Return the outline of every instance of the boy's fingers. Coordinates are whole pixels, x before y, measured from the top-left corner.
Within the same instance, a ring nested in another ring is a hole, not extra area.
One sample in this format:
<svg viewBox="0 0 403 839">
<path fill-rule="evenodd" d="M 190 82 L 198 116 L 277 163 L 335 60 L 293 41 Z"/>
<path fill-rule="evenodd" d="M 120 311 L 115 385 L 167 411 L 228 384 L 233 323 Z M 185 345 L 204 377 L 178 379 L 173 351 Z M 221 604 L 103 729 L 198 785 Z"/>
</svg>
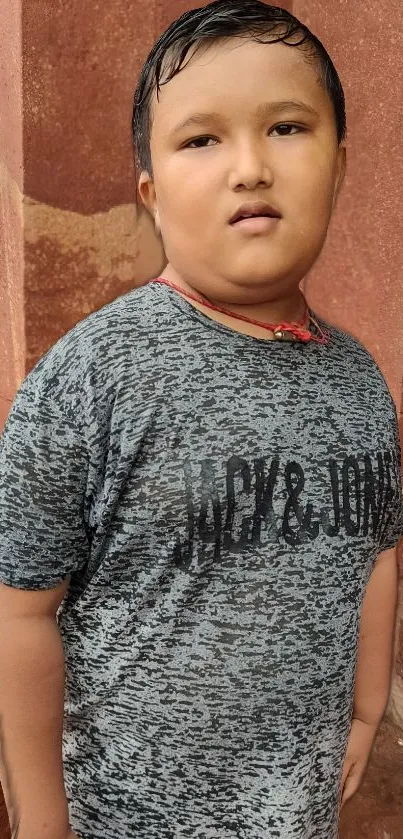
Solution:
<svg viewBox="0 0 403 839">
<path fill-rule="evenodd" d="M 355 794 L 359 787 L 362 779 L 363 771 L 357 767 L 352 767 L 352 768 L 345 781 L 343 788 L 341 803 L 341 806 Z"/>
<path fill-rule="evenodd" d="M 349 782 L 351 782 L 351 779 L 354 765 L 352 761 L 350 761 L 344 764 L 342 779 L 340 789 L 340 804 L 342 807 L 345 802 L 346 798 L 346 794 L 348 794 L 349 786 Z"/>
<path fill-rule="evenodd" d="M 343 770 L 341 784 L 341 794 L 342 794 L 346 780 L 351 771 L 353 766 L 353 762 L 348 760 L 344 762 Z"/>
</svg>

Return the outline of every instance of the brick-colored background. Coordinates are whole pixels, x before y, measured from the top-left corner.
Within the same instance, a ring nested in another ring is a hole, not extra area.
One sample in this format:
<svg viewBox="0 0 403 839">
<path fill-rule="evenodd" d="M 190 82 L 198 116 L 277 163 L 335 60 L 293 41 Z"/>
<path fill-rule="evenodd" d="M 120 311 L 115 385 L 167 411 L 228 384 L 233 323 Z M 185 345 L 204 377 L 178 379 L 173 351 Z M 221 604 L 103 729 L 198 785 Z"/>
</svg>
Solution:
<svg viewBox="0 0 403 839">
<path fill-rule="evenodd" d="M 111 0 L 107 3 L 82 4 L 81 0 L 3 0 L 0 62 L 0 429 L 4 422 L 18 385 L 42 354 L 82 317 L 162 271 L 165 257 L 149 217 L 137 200 L 130 131 L 133 92 L 140 68 L 157 35 L 181 12 L 207 3 L 184 0 Z M 370 349 L 383 370 L 399 410 L 402 404 L 403 306 L 400 277 L 403 266 L 403 246 L 399 222 L 403 185 L 403 159 L 400 148 L 403 57 L 399 33 L 403 23 L 401 0 L 330 0 L 292 0 L 281 3 L 308 24 L 329 49 L 346 89 L 348 127 L 348 170 L 323 253 L 305 282 L 309 303 L 322 315 L 356 335 Z M 401 605 L 396 636 L 396 665 L 389 713 L 403 728 L 403 609 Z"/>
</svg>

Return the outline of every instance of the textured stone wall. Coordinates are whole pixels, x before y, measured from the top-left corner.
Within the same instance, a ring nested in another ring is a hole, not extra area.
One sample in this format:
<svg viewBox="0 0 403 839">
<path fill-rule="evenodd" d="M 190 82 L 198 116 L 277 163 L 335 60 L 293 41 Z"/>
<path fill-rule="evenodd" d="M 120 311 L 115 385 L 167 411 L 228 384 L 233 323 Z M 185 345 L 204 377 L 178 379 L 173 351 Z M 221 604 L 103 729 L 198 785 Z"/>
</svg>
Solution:
<svg viewBox="0 0 403 839">
<path fill-rule="evenodd" d="M 22 62 L 21 57 L 21 9 L 19 0 L 3 0 L 1 11 L 0 64 L 0 432 L 8 413 L 15 392 L 24 374 L 25 364 L 24 304 L 23 293 L 23 208 L 22 98 L 21 93 Z M 0 839 L 9 839 L 8 819 L 0 786 Z"/>
<path fill-rule="evenodd" d="M 138 205 L 130 132 L 133 93 L 140 67 L 159 32 L 183 11 L 206 3 L 183 0 L 111 0 L 107 3 L 84 4 L 79 0 L 23 0 L 3 0 L 0 46 L 0 428 L 4 421 L 15 392 L 24 375 L 56 340 L 87 314 L 162 271 L 165 257 L 148 214 Z M 402 54 L 399 32 L 403 23 L 401 0 L 372 0 L 368 3 L 345 0 L 296 0 L 284 4 L 313 29 L 329 48 L 346 90 L 348 122 L 348 172 L 323 253 L 305 283 L 309 302 L 319 313 L 352 332 L 369 347 L 383 370 L 399 409 L 402 400 L 403 306 L 400 277 L 403 266 L 403 248 L 399 223 L 403 176 L 403 159 L 400 151 Z M 403 590 L 396 640 L 396 669 L 389 711 L 403 725 Z"/>
<path fill-rule="evenodd" d="M 21 10 L 19 0 L 3 0 L 1 12 L 0 63 L 0 429 L 6 419 L 15 391 L 24 373 L 25 365 L 25 350 L 23 284 L 23 158 L 22 135 L 22 109 Z"/>
<path fill-rule="evenodd" d="M 131 119 L 133 92 L 141 65 L 156 36 L 154 4 L 119 0 L 90 7 L 79 0 L 43 2 L 24 0 L 23 22 L 24 54 L 25 275 L 26 363 L 28 371 L 46 350 L 81 318 L 158 273 L 163 268 L 163 255 L 148 214 L 138 208 L 131 140 Z"/>
</svg>

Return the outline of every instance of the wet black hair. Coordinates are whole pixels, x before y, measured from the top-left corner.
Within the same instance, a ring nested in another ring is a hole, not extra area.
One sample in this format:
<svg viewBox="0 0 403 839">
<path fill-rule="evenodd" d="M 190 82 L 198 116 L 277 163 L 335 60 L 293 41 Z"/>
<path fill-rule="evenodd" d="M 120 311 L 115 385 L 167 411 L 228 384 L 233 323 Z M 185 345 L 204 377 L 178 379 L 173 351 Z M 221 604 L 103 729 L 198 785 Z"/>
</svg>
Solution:
<svg viewBox="0 0 403 839">
<path fill-rule="evenodd" d="M 146 170 L 153 177 L 150 145 L 151 129 L 151 104 L 154 90 L 159 95 L 160 87 L 168 82 L 183 69 L 186 57 L 193 46 L 189 60 L 204 46 L 217 41 L 233 37 L 242 37 L 262 43 L 282 42 L 289 46 L 304 49 L 308 60 L 317 65 L 320 82 L 333 103 L 339 145 L 347 136 L 345 97 L 339 76 L 327 51 L 321 42 L 309 29 L 287 10 L 256 0 L 215 0 L 206 6 L 185 12 L 164 31 L 153 46 L 142 68 L 134 96 L 132 127 L 135 165 L 139 171 Z M 161 78 L 166 71 L 166 79 Z"/>
</svg>

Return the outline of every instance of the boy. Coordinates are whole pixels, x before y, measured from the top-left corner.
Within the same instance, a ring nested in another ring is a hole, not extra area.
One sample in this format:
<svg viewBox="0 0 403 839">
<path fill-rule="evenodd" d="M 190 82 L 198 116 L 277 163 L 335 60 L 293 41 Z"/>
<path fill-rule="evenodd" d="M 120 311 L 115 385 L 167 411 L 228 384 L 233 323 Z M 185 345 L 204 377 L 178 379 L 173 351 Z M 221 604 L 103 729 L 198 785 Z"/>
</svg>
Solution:
<svg viewBox="0 0 403 839">
<path fill-rule="evenodd" d="M 396 601 L 395 546 L 403 530 L 396 411 L 383 377 L 367 351 L 355 339 L 324 323 L 307 310 L 299 285 L 319 255 L 345 172 L 345 117 L 343 92 L 336 72 L 321 43 L 288 12 L 251 0 L 225 0 L 185 14 L 160 37 L 142 71 L 135 100 L 134 137 L 140 169 L 139 193 L 162 236 L 168 263 L 162 275 L 84 319 L 42 358 L 20 388 L 3 434 L 1 465 L 1 708 L 3 772 L 9 811 L 21 839 L 66 839 L 72 829 L 82 839 L 337 839 L 340 806 L 359 786 L 388 698 Z"/>
</svg>

